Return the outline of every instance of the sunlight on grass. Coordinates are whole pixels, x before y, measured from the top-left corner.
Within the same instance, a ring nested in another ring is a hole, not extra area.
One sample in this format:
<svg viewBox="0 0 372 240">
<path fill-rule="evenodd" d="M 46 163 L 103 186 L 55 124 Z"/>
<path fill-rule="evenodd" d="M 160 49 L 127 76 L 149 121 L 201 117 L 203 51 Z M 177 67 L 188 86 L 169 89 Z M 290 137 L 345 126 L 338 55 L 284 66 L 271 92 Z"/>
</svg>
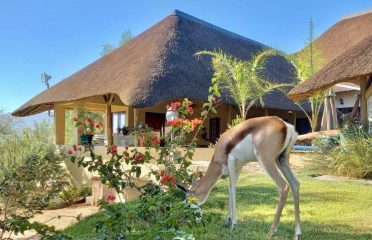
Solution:
<svg viewBox="0 0 372 240">
<path fill-rule="evenodd" d="M 309 172 L 303 172 L 297 174 L 301 184 L 301 207 L 302 227 L 304 239 L 338 239 L 372 239 L 372 186 L 359 183 L 323 181 L 309 177 Z M 227 186 L 228 180 L 220 180 L 215 189 L 211 192 L 210 197 L 203 207 L 205 214 L 213 214 L 212 222 L 208 223 L 207 228 L 202 226 L 188 230 L 198 239 L 268 239 L 267 234 L 274 216 L 278 199 L 278 192 L 271 179 L 264 174 L 242 174 L 239 180 L 237 189 L 238 225 L 234 232 L 224 227 L 227 204 Z M 273 239 L 292 239 L 294 232 L 294 214 L 292 197 L 290 193 L 279 227 L 277 235 Z M 65 230 L 65 233 L 76 239 L 80 239 L 94 236 L 93 230 L 95 221 L 103 216 L 98 214 L 98 217 L 93 216 Z"/>
</svg>

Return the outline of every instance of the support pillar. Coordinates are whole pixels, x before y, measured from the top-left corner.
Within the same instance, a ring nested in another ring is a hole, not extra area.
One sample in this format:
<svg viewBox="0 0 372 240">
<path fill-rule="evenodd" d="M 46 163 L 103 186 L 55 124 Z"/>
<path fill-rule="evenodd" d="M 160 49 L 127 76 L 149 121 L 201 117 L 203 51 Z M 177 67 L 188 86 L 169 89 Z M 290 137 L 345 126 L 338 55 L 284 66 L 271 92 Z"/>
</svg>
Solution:
<svg viewBox="0 0 372 240">
<path fill-rule="evenodd" d="M 106 107 L 106 130 L 107 136 L 108 146 L 111 146 L 113 143 L 113 130 L 112 117 L 111 104 L 107 104 Z"/>
<path fill-rule="evenodd" d="M 63 106 L 56 104 L 54 106 L 54 124 L 55 140 L 55 144 L 58 145 L 64 145 L 65 143 L 65 109 Z"/>
<path fill-rule="evenodd" d="M 113 143 L 113 125 L 112 114 L 112 110 L 111 108 L 115 98 L 114 94 L 108 94 L 104 96 L 104 99 L 106 103 L 106 130 L 108 146 L 111 146 Z"/>
<path fill-rule="evenodd" d="M 360 80 L 360 118 L 363 129 L 368 132 L 368 120 L 367 103 L 367 99 L 366 95 L 368 79 L 367 77 L 362 77 Z"/>
</svg>

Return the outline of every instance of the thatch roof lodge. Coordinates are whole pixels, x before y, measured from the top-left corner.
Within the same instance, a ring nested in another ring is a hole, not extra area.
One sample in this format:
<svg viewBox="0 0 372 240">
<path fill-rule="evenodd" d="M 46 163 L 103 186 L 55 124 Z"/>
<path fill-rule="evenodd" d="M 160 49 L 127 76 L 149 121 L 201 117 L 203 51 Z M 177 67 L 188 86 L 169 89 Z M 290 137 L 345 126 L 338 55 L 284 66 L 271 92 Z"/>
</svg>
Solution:
<svg viewBox="0 0 372 240">
<path fill-rule="evenodd" d="M 364 38 L 360 39 L 361 35 L 356 35 L 355 38 L 360 40 L 358 42 L 349 47 L 350 43 L 342 49 L 340 45 L 339 51 L 334 51 L 338 53 L 343 49 L 342 53 L 338 54 L 318 72 L 311 77 L 306 81 L 298 85 L 290 91 L 288 95 L 291 99 L 295 99 L 297 100 L 306 98 L 317 92 L 331 87 L 339 83 L 348 82 L 360 85 L 360 97 L 361 119 L 363 125 L 367 128 L 368 122 L 368 109 L 367 102 L 371 95 L 372 90 L 371 86 L 372 76 L 372 12 L 370 12 L 365 14 L 356 16 L 342 21 L 349 21 L 359 25 L 354 25 L 355 31 L 360 31 L 360 27 L 365 29 L 359 33 L 363 33 Z M 372 120 L 372 103 L 370 104 L 371 112 L 371 122 Z M 343 33 L 347 37 L 352 34 Z"/>
<path fill-rule="evenodd" d="M 62 109 L 72 107 L 71 103 L 80 102 L 104 106 L 107 102 L 108 93 L 114 96 L 110 104 L 118 106 L 125 106 L 128 115 L 135 109 L 139 110 L 145 108 L 153 112 L 160 111 L 164 113 L 164 105 L 159 111 L 153 108 L 160 104 L 171 99 L 186 97 L 198 101 L 206 101 L 212 73 L 210 59 L 206 57 L 197 58 L 193 55 L 200 50 L 211 50 L 218 49 L 242 59 L 248 59 L 252 53 L 268 47 L 260 43 L 228 31 L 176 10 L 173 13 L 116 50 L 101 58 L 36 96 L 12 113 L 16 116 L 25 116 L 35 114 L 60 105 Z M 257 109 L 264 109 L 259 114 L 268 114 L 268 110 L 277 115 L 283 114 L 284 118 L 288 117 L 291 122 L 295 122 L 296 116 L 290 115 L 298 110 L 299 117 L 301 110 L 285 95 L 278 91 L 265 96 L 265 109 L 258 105 Z M 273 82 L 293 82 L 292 69 L 289 63 L 280 56 L 269 59 L 268 64 L 268 76 Z M 231 120 L 234 110 L 230 110 L 232 102 L 228 96 L 223 96 L 224 103 L 228 105 L 229 117 L 226 121 Z M 137 123 L 142 114 L 137 112 L 137 116 L 128 116 L 129 121 L 133 117 Z M 221 124 L 226 125 L 223 120 Z M 127 123 L 133 126 L 134 123 Z"/>
</svg>

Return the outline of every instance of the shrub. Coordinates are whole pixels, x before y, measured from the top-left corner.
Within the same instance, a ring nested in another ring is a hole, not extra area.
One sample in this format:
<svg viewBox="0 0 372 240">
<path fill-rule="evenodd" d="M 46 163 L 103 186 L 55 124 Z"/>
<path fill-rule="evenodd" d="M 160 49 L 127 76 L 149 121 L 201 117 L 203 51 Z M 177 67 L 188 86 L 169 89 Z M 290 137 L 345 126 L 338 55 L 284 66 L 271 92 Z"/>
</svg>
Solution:
<svg viewBox="0 0 372 240">
<path fill-rule="evenodd" d="M 171 128 L 171 132 L 174 136 L 164 136 L 160 138 L 149 127 L 137 128 L 132 133 L 139 137 L 145 147 L 144 152 L 140 152 L 135 147 L 130 152 L 128 148 L 119 153 L 116 145 L 109 146 L 108 151 L 111 155 L 110 159 L 104 160 L 102 156 L 95 154 L 94 147 L 87 144 L 83 150 L 74 144 L 68 152 L 71 156 L 71 161 L 76 163 L 99 175 L 102 183 L 106 184 L 117 191 L 119 197 L 125 188 L 138 188 L 142 194 L 140 199 L 128 207 L 122 203 L 116 204 L 101 202 L 101 207 L 108 217 L 97 225 L 98 239 L 173 239 L 178 236 L 187 239 L 193 239 L 191 235 L 184 232 L 185 226 L 192 226 L 201 220 L 201 212 L 199 208 L 190 208 L 190 204 L 185 202 L 186 193 L 177 188 L 188 188 L 197 175 L 189 169 L 196 144 L 196 140 L 199 132 L 210 111 L 215 112 L 216 97 L 210 96 L 209 102 L 204 104 L 201 118 L 190 118 L 193 114 L 192 102 L 186 99 L 172 103 L 166 107 L 168 111 L 177 112 L 179 118 L 166 122 Z M 140 188 L 136 187 L 135 182 L 141 175 L 142 167 L 146 167 L 151 163 L 159 169 L 150 168 L 150 173 L 159 181 L 160 185 L 150 183 Z M 180 155 L 174 156 L 173 151 L 181 147 L 185 149 Z M 152 156 L 150 149 L 155 150 L 158 157 Z M 192 141 L 187 140 L 193 136 Z M 85 157 L 89 154 L 90 158 Z"/>
<path fill-rule="evenodd" d="M 31 154 L 36 154 L 50 145 L 53 145 L 53 131 L 49 123 L 45 121 L 41 121 L 43 122 L 35 123 L 33 128 L 25 128 L 21 131 L 17 131 L 14 129 L 11 130 L 9 134 L 1 136 L 0 141 L 0 178 L 5 171 L 9 170 L 18 166 Z"/>
<path fill-rule="evenodd" d="M 322 147 L 325 154 L 322 155 L 322 159 L 319 159 L 319 163 L 321 167 L 325 167 L 326 171 L 332 174 L 360 178 L 372 178 L 372 136 L 369 135 L 356 125 L 350 125 L 344 127 L 341 131 L 340 139 L 332 139 L 327 141 Z"/>
<path fill-rule="evenodd" d="M 72 204 L 80 198 L 84 198 L 91 195 L 92 193 L 92 192 L 91 188 L 87 185 L 82 185 L 78 186 L 70 186 L 61 192 L 60 197 L 65 204 Z"/>
<path fill-rule="evenodd" d="M 38 209 L 46 207 L 49 201 L 55 197 L 63 188 L 67 182 L 67 174 L 61 165 L 62 157 L 56 153 L 54 148 L 47 148 L 42 151 L 29 155 L 21 165 L 13 169 L 7 170 L 0 179 L 0 201 L 2 204 L 1 211 L 3 216 L 0 220 L 0 239 L 3 239 L 7 232 L 11 235 L 21 233 L 27 230 L 33 229 L 48 239 L 66 239 L 57 237 L 62 235 L 54 229 L 42 224 L 36 222 L 32 223 L 29 220 L 37 213 L 39 213 Z"/>
<path fill-rule="evenodd" d="M 197 208 L 192 209 L 187 203 L 180 201 L 184 194 L 180 189 L 173 188 L 168 191 L 161 194 L 157 194 L 143 198 L 131 203 L 130 205 L 121 203 L 117 204 L 111 204 L 103 202 L 101 204 L 105 218 L 97 223 L 98 239 L 174 239 L 174 237 L 183 237 L 180 239 L 194 239 L 191 235 L 186 233 L 183 229 L 193 225 L 199 223 L 201 216 L 201 211 Z"/>
</svg>

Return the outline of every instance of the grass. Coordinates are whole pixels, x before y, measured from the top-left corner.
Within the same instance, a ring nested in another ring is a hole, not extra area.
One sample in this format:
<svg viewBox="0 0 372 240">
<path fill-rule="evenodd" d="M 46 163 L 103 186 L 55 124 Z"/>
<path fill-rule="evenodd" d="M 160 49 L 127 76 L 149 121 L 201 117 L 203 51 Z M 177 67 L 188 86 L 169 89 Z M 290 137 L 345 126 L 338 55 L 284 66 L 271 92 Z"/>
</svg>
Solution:
<svg viewBox="0 0 372 240">
<path fill-rule="evenodd" d="M 303 238 L 310 240 L 347 240 L 353 240 L 372 239 L 372 186 L 354 182 L 337 182 L 316 180 L 310 176 L 310 171 L 296 173 L 301 183 L 301 210 Z M 256 174 L 242 174 L 239 179 L 237 189 L 238 225 L 233 232 L 224 226 L 227 204 L 227 180 L 220 180 L 215 189 L 211 192 L 210 197 L 203 207 L 205 214 L 213 214 L 214 218 L 205 229 L 203 226 L 186 230 L 194 235 L 196 240 L 225 239 L 268 239 L 267 234 L 274 216 L 278 199 L 278 192 L 272 181 L 263 173 Z M 95 222 L 104 218 L 103 214 L 99 213 L 86 218 L 80 222 L 66 229 L 64 233 L 76 239 L 94 239 L 95 235 L 94 228 Z M 292 197 L 290 195 L 285 208 L 284 208 L 277 235 L 272 239 L 276 240 L 293 239 L 294 231 L 294 217 Z"/>
</svg>

